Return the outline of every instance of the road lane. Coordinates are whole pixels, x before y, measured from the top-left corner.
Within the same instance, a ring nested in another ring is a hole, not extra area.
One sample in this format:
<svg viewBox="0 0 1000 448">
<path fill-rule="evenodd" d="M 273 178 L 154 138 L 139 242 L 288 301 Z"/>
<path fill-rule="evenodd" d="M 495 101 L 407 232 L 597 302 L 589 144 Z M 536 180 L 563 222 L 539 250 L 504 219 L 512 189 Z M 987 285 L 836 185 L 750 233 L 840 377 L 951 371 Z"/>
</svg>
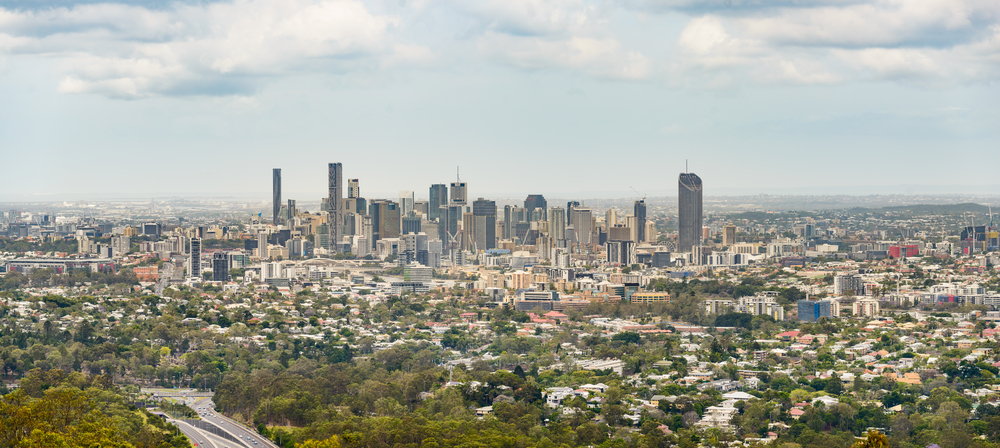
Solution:
<svg viewBox="0 0 1000 448">
<path fill-rule="evenodd" d="M 196 428 L 180 420 L 169 420 L 167 421 L 178 427 L 181 432 L 185 434 L 194 446 L 201 448 L 207 447 L 208 448 L 218 448 L 215 444 L 210 441 L 206 435 Z"/>
</svg>

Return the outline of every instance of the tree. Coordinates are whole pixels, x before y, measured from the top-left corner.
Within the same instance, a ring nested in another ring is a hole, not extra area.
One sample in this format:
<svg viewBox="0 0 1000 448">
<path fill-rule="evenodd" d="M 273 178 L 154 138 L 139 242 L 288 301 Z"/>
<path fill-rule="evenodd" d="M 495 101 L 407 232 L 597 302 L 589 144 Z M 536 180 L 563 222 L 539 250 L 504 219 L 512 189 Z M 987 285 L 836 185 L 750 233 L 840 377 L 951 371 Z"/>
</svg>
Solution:
<svg viewBox="0 0 1000 448">
<path fill-rule="evenodd" d="M 873 430 L 869 430 L 865 439 L 855 442 L 851 448 L 890 448 L 890 444 L 886 436 L 881 432 Z"/>
</svg>

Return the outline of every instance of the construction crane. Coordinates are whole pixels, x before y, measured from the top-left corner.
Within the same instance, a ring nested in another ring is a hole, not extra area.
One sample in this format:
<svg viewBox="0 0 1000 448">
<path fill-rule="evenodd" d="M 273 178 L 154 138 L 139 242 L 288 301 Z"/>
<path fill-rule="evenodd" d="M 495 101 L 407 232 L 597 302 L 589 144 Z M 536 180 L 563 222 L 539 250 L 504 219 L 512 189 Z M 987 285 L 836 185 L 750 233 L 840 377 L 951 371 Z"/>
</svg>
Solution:
<svg viewBox="0 0 1000 448">
<path fill-rule="evenodd" d="M 647 196 L 639 192 L 633 187 L 630 186 L 631 189 L 635 192 L 636 192 L 638 196 L 641 196 L 641 200 L 644 202 Z"/>
</svg>

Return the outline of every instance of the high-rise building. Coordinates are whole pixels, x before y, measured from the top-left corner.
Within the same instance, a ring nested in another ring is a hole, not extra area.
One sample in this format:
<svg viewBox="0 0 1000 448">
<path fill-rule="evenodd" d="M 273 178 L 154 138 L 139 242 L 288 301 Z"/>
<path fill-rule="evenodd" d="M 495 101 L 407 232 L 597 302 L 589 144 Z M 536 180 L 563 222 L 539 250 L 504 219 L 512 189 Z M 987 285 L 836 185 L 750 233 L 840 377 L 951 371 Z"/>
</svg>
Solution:
<svg viewBox="0 0 1000 448">
<path fill-rule="evenodd" d="M 572 223 L 575 229 L 577 242 L 583 245 L 590 245 L 592 240 L 593 226 L 593 220 L 591 208 L 580 208 L 578 207 L 573 209 Z"/>
<path fill-rule="evenodd" d="M 224 252 L 217 252 L 213 254 L 212 262 L 213 276 L 213 281 L 220 282 L 227 282 L 230 280 L 229 269 L 229 255 Z"/>
<path fill-rule="evenodd" d="M 823 300 L 819 301 L 807 300 L 799 300 L 797 303 L 797 313 L 799 321 L 808 322 L 814 322 L 823 317 L 831 318 L 835 317 L 839 317 L 839 302 L 832 300 Z"/>
<path fill-rule="evenodd" d="M 504 224 L 504 231 L 503 238 L 508 239 L 515 237 L 516 233 L 515 231 L 517 223 L 524 221 L 523 213 L 524 209 L 511 205 L 506 205 L 504 208 L 504 216 L 503 220 Z"/>
<path fill-rule="evenodd" d="M 633 241 L 627 240 L 609 241 L 606 244 L 606 260 L 608 263 L 622 266 L 630 266 L 637 263 L 636 253 L 635 249 L 636 245 Z"/>
<path fill-rule="evenodd" d="M 731 246 L 736 243 L 736 226 L 731 224 L 723 226 L 723 246 Z"/>
<path fill-rule="evenodd" d="M 414 203 L 414 191 L 399 191 L 399 203 L 401 211 L 401 216 L 407 216 L 413 211 Z"/>
<path fill-rule="evenodd" d="M 480 198 L 473 203 L 473 236 L 476 249 L 481 250 L 492 249 L 496 248 L 496 205 L 495 201 Z"/>
<path fill-rule="evenodd" d="M 565 239 L 565 231 L 567 224 L 565 210 L 560 207 L 554 207 L 549 210 L 549 231 L 552 238 L 555 242 Z"/>
<path fill-rule="evenodd" d="M 647 241 L 645 229 L 646 227 L 646 205 L 644 200 L 638 200 L 634 202 L 634 208 L 633 215 L 636 219 L 637 238 L 636 243 L 638 244 Z"/>
<path fill-rule="evenodd" d="M 540 220 L 547 220 L 547 216 L 546 212 L 547 208 L 547 203 L 543 195 L 537 194 L 531 194 L 533 195 L 528 195 L 524 202 L 524 208 L 528 211 L 529 217 L 536 209 L 541 208 L 542 218 L 541 216 Z"/>
<path fill-rule="evenodd" d="M 428 221 L 438 221 L 444 213 L 441 207 L 445 207 L 449 204 L 448 197 L 448 192 L 447 185 L 443 184 L 434 184 L 430 186 L 429 194 L 428 217 Z"/>
<path fill-rule="evenodd" d="M 421 227 L 422 218 L 412 213 L 408 216 L 404 216 L 401 220 L 401 234 L 405 235 L 409 233 L 421 233 Z"/>
<path fill-rule="evenodd" d="M 348 179 L 348 197 L 353 199 L 360 198 L 360 194 L 359 179 Z"/>
<path fill-rule="evenodd" d="M 451 205 L 443 208 L 441 217 L 442 221 L 438 227 L 441 241 L 442 241 L 444 252 L 447 253 L 454 248 L 454 243 L 459 243 L 459 224 L 462 214 L 462 207 L 459 205 Z"/>
<path fill-rule="evenodd" d="M 190 245 L 189 250 L 190 255 L 188 268 L 189 277 L 194 278 L 201 279 L 202 275 L 201 262 L 201 238 L 191 238 L 189 245 Z"/>
<path fill-rule="evenodd" d="M 287 218 L 289 229 L 293 225 L 292 221 L 296 216 L 297 211 L 296 208 L 296 200 L 292 199 L 287 199 Z"/>
<path fill-rule="evenodd" d="M 399 238 L 401 221 L 400 211 L 397 203 L 387 200 L 373 200 L 369 206 L 369 214 L 372 218 L 372 247 L 374 247 L 378 240 L 386 238 Z"/>
<path fill-rule="evenodd" d="M 701 236 L 703 224 L 702 205 L 702 180 L 695 173 L 683 173 L 679 175 L 678 186 L 678 213 L 679 235 L 677 250 L 681 252 L 689 252 L 693 246 L 701 245 Z"/>
<path fill-rule="evenodd" d="M 473 251 L 475 246 L 474 241 L 473 229 L 474 225 L 474 215 L 471 213 L 462 213 L 462 226 L 461 239 L 462 243 L 461 248 L 464 251 Z"/>
<path fill-rule="evenodd" d="M 340 253 L 344 222 L 343 216 L 342 191 L 343 177 L 342 177 L 342 163 L 329 163 L 328 180 L 329 193 L 328 204 L 328 224 L 330 235 L 329 242 L 331 253 Z M 398 216 L 397 218 L 397 230 L 398 228 Z"/>
<path fill-rule="evenodd" d="M 462 205 L 467 205 L 467 183 L 458 181 L 451 183 L 451 204 Z"/>
<path fill-rule="evenodd" d="M 619 223 L 618 214 L 618 210 L 614 208 L 609 208 L 605 214 L 605 227 L 609 228 L 614 226 Z"/>
<path fill-rule="evenodd" d="M 273 171 L 272 179 L 273 187 L 272 189 L 273 193 L 273 225 L 277 226 L 279 223 L 279 216 L 282 204 L 281 195 L 281 169 L 275 168 Z"/>
</svg>

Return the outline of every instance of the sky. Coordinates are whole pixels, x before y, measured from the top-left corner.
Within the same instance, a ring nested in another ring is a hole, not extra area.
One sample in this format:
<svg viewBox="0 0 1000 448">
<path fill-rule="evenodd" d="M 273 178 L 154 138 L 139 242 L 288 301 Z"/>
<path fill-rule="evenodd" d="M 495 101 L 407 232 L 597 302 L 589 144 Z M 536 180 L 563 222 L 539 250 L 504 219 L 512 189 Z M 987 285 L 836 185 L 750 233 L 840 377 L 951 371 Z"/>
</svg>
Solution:
<svg viewBox="0 0 1000 448">
<path fill-rule="evenodd" d="M 1000 90 L 1000 2 L 993 0 L 483 0 L 342 0 L 126 1 L 0 0 L 0 200 L 189 196 L 234 196 L 270 199 L 271 168 L 283 169 L 284 197 L 314 200 L 326 195 L 326 163 L 342 161 L 346 178 L 360 178 L 363 197 L 392 197 L 404 189 L 426 198 L 429 184 L 455 181 L 457 166 L 473 197 L 516 197 L 531 193 L 580 198 L 675 195 L 677 175 L 686 168 L 702 177 L 706 194 L 807 193 L 1000 193 Z"/>
</svg>

